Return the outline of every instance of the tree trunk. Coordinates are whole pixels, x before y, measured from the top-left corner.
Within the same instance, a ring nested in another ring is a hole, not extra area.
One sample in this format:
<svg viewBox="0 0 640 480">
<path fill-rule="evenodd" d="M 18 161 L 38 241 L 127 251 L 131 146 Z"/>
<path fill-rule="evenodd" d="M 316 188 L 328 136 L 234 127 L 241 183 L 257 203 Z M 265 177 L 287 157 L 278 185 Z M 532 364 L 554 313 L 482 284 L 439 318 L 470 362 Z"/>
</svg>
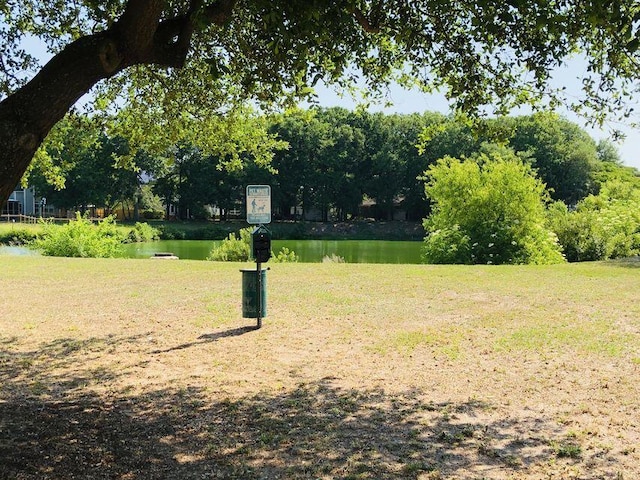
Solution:
<svg viewBox="0 0 640 480">
<path fill-rule="evenodd" d="M 13 190 L 18 184 L 37 150 L 51 129 L 68 111 L 78 99 L 100 80 L 116 73 L 121 62 L 115 43 L 104 31 L 100 34 L 84 37 L 72 43 L 56 56 L 28 83 L 0 103 L 0 194 L 0 204 L 4 204 Z"/>
<path fill-rule="evenodd" d="M 37 150 L 51 129 L 69 110 L 81 96 L 88 92 L 99 81 L 110 77 L 132 65 L 147 64 L 178 68 L 183 66 L 189 49 L 196 22 L 204 20 L 212 24 L 222 25 L 230 16 L 236 0 L 219 0 L 207 6 L 196 0 L 191 2 L 187 13 L 163 19 L 163 9 L 168 6 L 166 0 L 128 0 L 125 10 L 119 20 L 109 29 L 99 33 L 82 37 L 71 43 L 49 61 L 33 79 L 0 103 L 0 210 L 21 179 Z"/>
<path fill-rule="evenodd" d="M 134 221 L 138 222 L 140 219 L 140 202 L 139 198 L 136 197 L 134 205 L 134 211 L 133 218 L 134 216 Z"/>
</svg>

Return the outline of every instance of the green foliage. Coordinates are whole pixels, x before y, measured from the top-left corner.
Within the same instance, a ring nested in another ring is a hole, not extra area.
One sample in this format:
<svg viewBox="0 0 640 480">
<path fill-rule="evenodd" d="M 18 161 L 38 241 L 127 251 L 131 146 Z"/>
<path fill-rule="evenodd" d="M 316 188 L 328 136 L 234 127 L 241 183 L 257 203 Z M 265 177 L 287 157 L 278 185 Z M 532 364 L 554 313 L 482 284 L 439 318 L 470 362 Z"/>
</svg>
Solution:
<svg viewBox="0 0 640 480">
<path fill-rule="evenodd" d="M 420 151 L 434 163 L 438 159 L 448 155 L 457 158 L 473 156 L 487 148 L 491 143 L 511 148 L 518 156 L 532 166 L 538 176 L 545 184 L 552 198 L 573 205 L 592 191 L 593 176 L 602 161 L 596 144 L 585 131 L 575 124 L 553 113 L 538 113 L 532 115 L 502 118 L 471 122 L 464 117 L 453 117 L 443 118 L 433 123 L 421 133 L 419 145 Z M 615 147 L 609 144 L 606 159 L 615 154 Z"/>
<path fill-rule="evenodd" d="M 229 261 L 238 262 L 249 261 L 251 257 L 252 234 L 254 227 L 248 227 L 240 230 L 237 235 L 232 233 L 217 247 L 213 248 L 206 260 L 214 261 Z M 271 260 L 275 263 L 285 263 L 296 262 L 300 259 L 294 252 L 286 247 L 283 247 L 275 256 L 272 251 Z"/>
<path fill-rule="evenodd" d="M 160 238 L 160 231 L 146 223 L 136 222 L 135 226 L 131 230 L 128 235 L 126 241 L 131 243 L 146 242 L 157 240 Z"/>
<path fill-rule="evenodd" d="M 549 226 L 556 234 L 563 249 L 564 254 L 569 262 L 600 260 L 607 257 L 607 249 L 605 235 L 597 216 L 593 211 L 570 212 L 563 202 L 556 202 L 549 210 Z"/>
<path fill-rule="evenodd" d="M 31 242 L 36 239 L 37 235 L 35 231 L 23 228 L 13 228 L 10 230 L 0 232 L 0 244 L 4 244 L 14 246 L 18 246 L 25 245 Z"/>
<path fill-rule="evenodd" d="M 116 227 L 114 216 L 107 217 L 96 225 L 88 219 L 82 217 L 77 212 L 76 219 L 65 225 L 57 225 L 50 223 L 45 223 L 41 237 L 34 242 L 34 247 L 41 251 L 43 255 L 69 257 L 116 257 L 121 254 L 123 237 Z"/>
<path fill-rule="evenodd" d="M 142 218 L 149 220 L 160 220 L 164 218 L 164 211 L 155 209 L 151 209 L 149 210 L 145 210 L 141 211 L 141 214 Z"/>
<path fill-rule="evenodd" d="M 580 458 L 582 454 L 582 448 L 575 440 L 571 439 L 566 441 L 551 441 L 550 445 L 556 455 L 560 458 Z"/>
<path fill-rule="evenodd" d="M 530 162 L 540 178 L 544 181 L 553 199 L 563 201 L 569 205 L 573 205 L 592 191 L 592 175 L 599 160 L 597 145 L 584 130 L 577 125 L 550 113 L 540 113 L 512 119 L 514 131 L 508 144 L 518 152 L 526 152 Z"/>
<path fill-rule="evenodd" d="M 1 4 L 0 19 L 4 41 L 0 59 L 0 99 L 5 123 L 16 127 L 2 129 L 3 145 L 34 135 L 34 149 L 10 148 L 0 159 L 2 196 L 6 196 L 27 167 L 39 143 L 76 100 L 90 91 L 92 116 L 115 138 L 122 137 L 130 148 L 111 151 L 116 168 L 133 166 L 141 149 L 173 160 L 173 148 L 180 142 L 192 144 L 225 167 L 238 168 L 249 160 L 264 167 L 282 144 L 267 131 L 264 121 L 250 106 L 258 104 L 266 110 L 313 98 L 313 88 L 319 81 L 350 91 L 362 80 L 365 98 L 381 99 L 391 82 L 444 92 L 456 110 L 477 118 L 489 109 L 501 116 L 521 104 L 556 106 L 563 103 L 601 124 L 607 116 L 628 117 L 638 86 L 639 45 L 637 0 L 619 0 L 615 2 L 522 2 L 415 0 L 411 2 L 274 0 L 205 2 L 194 0 L 152 2 L 148 8 L 139 8 L 138 2 L 41 2 L 26 0 Z M 580 93 L 550 86 L 551 73 L 568 58 L 582 55 L 585 61 Z M 406 159 L 390 157 L 384 162 L 399 165 L 399 169 L 376 168 L 377 178 L 371 178 L 380 205 L 388 211 L 389 189 L 401 179 Z M 35 156 L 59 188 L 63 181 L 64 166 L 56 165 L 48 146 Z M 339 149 L 343 154 L 363 142 L 347 124 L 336 129 Z M 566 166 L 580 173 L 589 161 L 588 148 L 567 151 Z M 336 181 L 334 188 L 351 195 L 352 178 L 327 171 L 325 177 Z M 53 62 L 62 68 L 41 68 L 37 50 L 43 42 L 54 55 Z M 41 116 L 39 132 L 27 132 L 23 118 Z M 96 48 L 112 52 L 99 58 L 105 63 L 95 70 L 86 68 L 96 57 Z M 353 207 L 353 196 L 338 196 L 341 211 Z M 136 182 L 125 174 L 115 179 L 128 188 Z M 11 157 L 13 151 L 24 151 L 20 163 Z M 90 195 L 104 197 L 99 184 Z M 352 163 L 349 155 L 333 159 Z M 558 187 L 558 197 L 570 201 Z"/>
<path fill-rule="evenodd" d="M 139 206 L 138 204 L 140 217 L 147 220 L 159 220 L 164 218 L 165 210 L 164 205 L 161 198 L 153 193 L 152 188 L 150 184 L 144 184 L 140 186 Z M 150 175 L 156 176 L 162 168 L 158 164 L 161 160 L 157 158 L 155 162 L 149 161 L 144 164 L 137 163 L 136 166 L 140 171 L 143 171 Z M 149 158 L 146 154 L 144 157 Z M 131 199 L 135 201 L 135 198 Z"/>
<path fill-rule="evenodd" d="M 168 225 L 164 224 L 158 228 L 160 237 L 160 239 L 165 240 L 183 240 L 187 238 L 187 233 L 185 230 Z"/>
<path fill-rule="evenodd" d="M 587 64 L 583 84 L 584 98 L 574 98 L 575 108 L 594 110 L 598 116 L 621 109 L 625 98 L 633 98 L 638 56 L 638 9 L 636 0 L 620 0 L 614 4 L 576 1 L 535 3 L 481 0 L 471 3 L 457 1 L 417 0 L 410 2 L 310 2 L 306 0 L 290 0 L 243 2 L 162 2 L 155 16 L 126 2 L 40 2 L 23 0 L 20 7 L 0 9 L 0 18 L 5 28 L 5 44 L 0 70 L 0 93 L 9 94 L 19 86 L 25 71 L 36 68 L 38 60 L 25 49 L 24 36 L 34 35 L 58 52 L 71 41 L 101 30 L 111 37 L 114 29 L 124 29 L 125 38 L 135 38 L 128 30 L 142 28 L 149 31 L 164 31 L 151 45 L 156 53 L 147 60 L 155 67 L 140 66 L 142 54 L 150 45 L 128 42 L 131 58 L 123 58 L 123 66 L 136 65 L 105 82 L 95 102 L 98 109 L 107 109 L 112 99 L 130 89 L 129 104 L 139 103 L 149 117 L 153 112 L 179 124 L 187 107 L 196 113 L 199 106 L 214 114 L 249 97 L 266 103 L 313 95 L 311 87 L 321 80 L 347 87 L 353 86 L 358 73 L 366 79 L 366 94 L 376 97 L 392 79 L 411 86 L 419 82 L 426 89 L 443 88 L 458 109 L 470 111 L 485 105 L 495 105 L 500 114 L 514 105 L 550 97 L 552 106 L 564 98 L 562 89 L 555 91 L 547 87 L 550 71 L 569 55 L 585 53 Z M 168 23 L 175 27 L 176 38 L 161 29 Z M 154 135 L 171 133 L 158 128 Z"/>
<path fill-rule="evenodd" d="M 213 249 L 207 259 L 213 261 L 224 261 L 241 262 L 250 260 L 251 246 L 251 234 L 254 228 L 248 227 L 247 228 L 241 229 L 238 234 L 230 233 L 228 237 L 223 240 L 221 244 Z"/>
<path fill-rule="evenodd" d="M 472 259 L 472 250 L 469 236 L 461 232 L 460 225 L 455 224 L 451 226 L 430 231 L 425 241 L 422 252 L 423 256 L 423 260 L 427 263 L 442 264 L 463 264 L 470 263 Z"/>
<path fill-rule="evenodd" d="M 294 251 L 286 247 L 282 247 L 280 251 L 275 255 L 272 254 L 271 262 L 272 261 L 275 263 L 287 263 L 298 262 L 299 258 Z"/>
<path fill-rule="evenodd" d="M 615 177 L 601 184 L 599 195 L 591 195 L 579 202 L 575 210 L 571 211 L 562 203 L 555 204 L 549 211 L 549 225 L 558 237 L 568 261 L 591 261 L 627 257 L 640 254 L 640 196 L 640 177 L 627 177 L 626 181 Z"/>
<path fill-rule="evenodd" d="M 531 169 L 508 150 L 495 149 L 492 153 L 463 161 L 449 157 L 440 160 L 425 172 L 427 183 L 425 189 L 427 196 L 433 203 L 433 212 L 424 222 L 426 233 L 423 258 L 426 263 L 501 264 L 541 264 L 562 262 L 563 258 L 555 237 L 544 225 L 546 192 L 543 184 L 535 178 Z"/>
<path fill-rule="evenodd" d="M 160 238 L 164 240 L 221 240 L 227 238 L 229 234 L 234 232 L 237 227 L 232 223 L 212 223 L 185 222 L 177 224 L 171 223 L 162 223 L 157 226 L 160 233 Z"/>
<path fill-rule="evenodd" d="M 71 177 L 70 170 L 85 156 L 86 152 L 94 149 L 97 143 L 99 130 L 89 116 L 73 113 L 63 118 L 49 133 L 44 144 L 37 151 L 23 179 L 23 183 L 27 183 L 37 186 L 37 190 L 51 198 L 51 192 L 64 189 L 67 184 L 67 179 Z"/>
<path fill-rule="evenodd" d="M 306 110 L 295 110 L 262 118 L 253 128 L 267 125 L 269 134 L 288 144 L 290 148 L 275 150 L 270 166 L 259 165 L 248 156 L 239 155 L 240 165 L 220 155 L 210 155 L 198 145 L 183 141 L 162 155 L 139 154 L 133 159 L 136 171 L 118 166 L 132 150 L 122 138 L 98 135 L 95 126 L 86 118 L 83 136 L 66 120 L 55 133 L 50 158 L 66 178 L 66 189 L 59 191 L 47 186 L 41 173 L 33 172 L 32 179 L 37 190 L 57 206 L 126 204 L 125 212 L 137 211 L 158 215 L 164 208 L 161 201 L 178 206 L 178 216 L 185 219 L 209 218 L 211 204 L 220 208 L 221 220 L 244 199 L 244 185 L 255 183 L 272 185 L 273 204 L 282 219 L 298 219 L 302 209 L 306 214 L 314 210 L 325 220 L 349 220 L 362 216 L 385 220 L 391 219 L 401 198 L 407 220 L 419 220 L 428 214 L 429 206 L 424 197 L 424 184 L 416 179 L 436 160 L 448 155 L 457 158 L 472 156 L 489 148 L 487 141 L 498 137 L 534 168 L 542 181 L 553 190 L 551 196 L 573 205 L 588 193 L 597 191 L 601 178 L 616 164 L 609 161 L 615 154 L 614 146 L 603 144 L 600 148 L 576 125 L 549 113 L 476 122 L 476 130 L 463 118 L 432 113 L 403 115 L 388 115 L 335 108 Z M 219 232 L 203 232 L 192 238 L 224 239 L 230 231 L 210 225 Z M 364 197 L 376 202 L 364 210 L 360 208 Z M 139 185 L 147 177 L 153 178 L 153 185 Z M 69 146 L 65 148 L 64 135 L 68 135 Z"/>
</svg>

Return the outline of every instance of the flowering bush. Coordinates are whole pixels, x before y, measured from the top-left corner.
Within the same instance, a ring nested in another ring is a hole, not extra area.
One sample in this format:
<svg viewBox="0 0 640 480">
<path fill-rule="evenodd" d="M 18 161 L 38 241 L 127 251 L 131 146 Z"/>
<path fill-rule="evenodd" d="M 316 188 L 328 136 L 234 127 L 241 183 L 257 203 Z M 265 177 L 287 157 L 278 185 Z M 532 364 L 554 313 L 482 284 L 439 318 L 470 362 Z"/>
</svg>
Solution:
<svg viewBox="0 0 640 480">
<path fill-rule="evenodd" d="M 640 180 L 630 182 L 636 188 L 621 188 L 617 181 L 604 184 L 598 195 L 591 195 L 578 203 L 575 210 L 571 211 L 561 202 L 557 202 L 549 212 L 549 223 L 559 239 L 568 260 L 573 262 L 580 261 L 591 261 L 633 256 L 640 254 L 640 195 Z"/>
<path fill-rule="evenodd" d="M 543 183 L 535 177 L 530 167 L 524 163 L 509 150 L 504 150 L 462 161 L 451 157 L 445 157 L 429 168 L 425 174 L 427 196 L 432 202 L 432 215 L 423 222 L 426 233 L 422 259 L 427 263 L 501 264 L 537 264 L 558 263 L 564 261 L 556 236 L 545 225 L 545 202 L 548 196 Z"/>
</svg>

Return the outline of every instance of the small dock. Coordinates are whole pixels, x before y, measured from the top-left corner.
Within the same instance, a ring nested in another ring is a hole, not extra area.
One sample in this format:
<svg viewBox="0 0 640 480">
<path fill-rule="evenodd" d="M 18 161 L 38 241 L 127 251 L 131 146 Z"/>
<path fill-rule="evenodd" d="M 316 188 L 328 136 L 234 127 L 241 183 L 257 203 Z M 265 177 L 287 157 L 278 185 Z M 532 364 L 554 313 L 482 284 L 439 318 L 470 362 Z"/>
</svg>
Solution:
<svg viewBox="0 0 640 480">
<path fill-rule="evenodd" d="M 180 258 L 179 257 L 170 252 L 157 252 L 150 258 L 155 259 L 178 260 Z"/>
</svg>

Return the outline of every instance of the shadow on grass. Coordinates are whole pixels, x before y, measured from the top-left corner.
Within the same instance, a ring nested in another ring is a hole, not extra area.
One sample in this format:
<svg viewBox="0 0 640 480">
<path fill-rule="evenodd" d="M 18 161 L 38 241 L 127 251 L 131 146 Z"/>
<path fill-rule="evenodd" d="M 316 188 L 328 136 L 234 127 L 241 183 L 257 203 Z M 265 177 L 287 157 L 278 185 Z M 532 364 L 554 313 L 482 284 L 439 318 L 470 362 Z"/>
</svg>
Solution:
<svg viewBox="0 0 640 480">
<path fill-rule="evenodd" d="M 636 257 L 631 257 L 613 260 L 605 262 L 610 265 L 628 268 L 640 268 L 640 256 L 634 256 Z"/>
<path fill-rule="evenodd" d="M 54 341 L 31 353 L 14 353 L 9 342 L 0 342 L 0 380 L 4 388 L 0 394 L 0 479 L 181 479 L 204 478 L 249 479 L 293 478 L 396 479 L 439 478 L 443 474 L 461 478 L 478 478 L 499 471 L 505 474 L 526 470 L 529 466 L 557 460 L 545 435 L 555 428 L 551 419 L 495 418 L 492 405 L 473 400 L 460 403 L 432 403 L 425 391 L 413 390 L 393 395 L 377 389 L 344 389 L 336 387 L 331 377 L 300 385 L 295 389 L 231 400 L 215 396 L 198 387 L 177 389 L 169 387 L 139 395 L 116 393 L 101 395 L 79 387 L 95 373 L 82 370 L 82 357 L 87 351 L 106 355 L 112 341 L 137 342 L 138 336 L 115 339 L 97 339 L 76 343 L 66 340 Z M 116 361 L 102 374 L 111 379 L 118 379 L 118 366 Z M 40 365 L 27 377 L 21 372 L 30 365 Z M 42 386 L 42 391 L 33 388 L 34 381 Z"/>
<path fill-rule="evenodd" d="M 202 335 L 198 337 L 197 341 L 182 344 L 162 350 L 156 350 L 149 352 L 152 354 L 166 353 L 177 350 L 181 350 L 216 341 L 225 338 L 239 336 L 258 330 L 257 326 L 244 326 L 246 327 L 241 327 L 214 333 Z"/>
</svg>

